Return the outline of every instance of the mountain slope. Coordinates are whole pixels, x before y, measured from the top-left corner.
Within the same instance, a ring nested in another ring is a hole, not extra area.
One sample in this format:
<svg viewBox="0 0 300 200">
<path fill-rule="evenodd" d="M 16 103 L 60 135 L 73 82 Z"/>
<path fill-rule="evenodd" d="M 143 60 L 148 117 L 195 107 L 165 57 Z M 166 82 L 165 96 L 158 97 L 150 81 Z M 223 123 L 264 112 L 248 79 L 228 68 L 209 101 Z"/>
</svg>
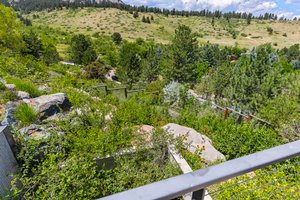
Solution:
<svg viewBox="0 0 300 200">
<path fill-rule="evenodd" d="M 215 25 L 212 27 L 212 19 L 204 17 L 187 17 L 171 16 L 167 17 L 161 14 L 145 13 L 140 13 L 138 18 L 135 19 L 129 12 L 111 8 L 107 9 L 99 8 L 83 8 L 85 9 L 66 10 L 57 10 L 50 12 L 45 11 L 32 13 L 26 16 L 34 21 L 34 23 L 42 26 L 46 24 L 51 27 L 59 29 L 68 32 L 90 34 L 99 33 L 109 35 L 115 32 L 120 32 L 123 38 L 130 39 L 142 38 L 163 43 L 168 43 L 171 39 L 175 29 L 180 24 L 184 24 L 190 26 L 193 30 L 199 34 L 199 41 L 203 43 L 209 42 L 232 46 L 237 45 L 241 47 L 253 47 L 265 43 L 272 43 L 274 47 L 282 48 L 290 46 L 300 41 L 300 21 L 280 21 L 258 20 L 253 20 L 248 26 L 246 20 L 240 19 L 231 19 L 229 22 L 225 19 L 215 19 Z M 151 18 L 153 15 L 153 19 L 150 24 L 142 22 L 143 16 Z M 273 33 L 271 36 L 266 29 L 269 27 L 273 29 Z"/>
</svg>

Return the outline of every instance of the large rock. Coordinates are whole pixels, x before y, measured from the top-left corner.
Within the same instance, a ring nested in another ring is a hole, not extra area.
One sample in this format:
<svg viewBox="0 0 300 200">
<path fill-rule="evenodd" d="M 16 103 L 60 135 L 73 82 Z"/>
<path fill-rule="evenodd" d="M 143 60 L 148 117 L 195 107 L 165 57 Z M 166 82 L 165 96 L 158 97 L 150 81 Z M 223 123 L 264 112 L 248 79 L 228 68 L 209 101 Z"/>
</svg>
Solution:
<svg viewBox="0 0 300 200">
<path fill-rule="evenodd" d="M 36 98 L 30 99 L 24 99 L 23 101 L 32 107 L 32 108 L 38 112 L 40 120 L 41 119 L 42 120 L 59 112 L 62 110 L 64 111 L 70 109 L 71 105 L 67 97 L 64 93 L 56 93 L 58 94 L 44 95 Z"/>
<path fill-rule="evenodd" d="M 202 150 L 201 151 L 200 157 L 207 163 L 212 163 L 221 160 L 225 160 L 225 156 L 223 154 L 216 150 L 212 144 L 212 141 L 207 137 L 195 131 L 194 129 L 178 125 L 179 124 L 174 124 L 170 123 L 163 127 L 163 129 L 174 135 L 176 137 L 182 137 L 188 145 L 186 146 L 188 151 L 192 152 L 190 153 L 194 153 L 198 150 Z"/>
<path fill-rule="evenodd" d="M 17 121 L 16 120 L 14 116 L 14 112 L 15 114 L 16 109 L 20 104 L 20 102 L 8 102 L 6 105 L 5 115 L 3 121 L 2 120 L 1 125 L 6 126 L 8 126 L 13 124 Z"/>
<path fill-rule="evenodd" d="M 17 96 L 21 99 L 29 99 L 30 98 L 30 94 L 26 92 L 22 91 L 17 91 Z"/>
<path fill-rule="evenodd" d="M 42 92 L 48 93 L 52 91 L 52 89 L 46 84 L 43 85 L 39 87 L 38 88 L 39 91 Z"/>
<path fill-rule="evenodd" d="M 50 133 L 48 129 L 46 129 L 46 127 L 41 126 L 34 124 L 29 125 L 31 126 L 25 127 L 20 129 L 20 134 L 25 138 L 23 139 L 28 140 L 30 138 L 37 140 L 44 139 L 50 137 L 51 134 Z"/>
<path fill-rule="evenodd" d="M 14 84 L 5 84 L 5 87 L 9 90 L 15 90 L 16 89 L 16 85 Z"/>
</svg>

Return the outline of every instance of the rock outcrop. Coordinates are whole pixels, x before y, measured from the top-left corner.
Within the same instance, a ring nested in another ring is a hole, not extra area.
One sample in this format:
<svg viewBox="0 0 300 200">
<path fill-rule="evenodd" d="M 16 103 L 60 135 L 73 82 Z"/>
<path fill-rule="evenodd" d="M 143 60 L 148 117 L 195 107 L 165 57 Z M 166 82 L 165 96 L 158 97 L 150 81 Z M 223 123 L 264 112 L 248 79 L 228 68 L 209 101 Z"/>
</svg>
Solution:
<svg viewBox="0 0 300 200">
<path fill-rule="evenodd" d="M 71 105 L 67 97 L 64 93 L 56 93 L 58 94 L 44 95 L 36 98 L 30 99 L 24 99 L 23 101 L 33 108 L 38 114 L 40 119 L 43 120 L 61 111 L 61 110 L 65 111 L 70 109 Z"/>
<path fill-rule="evenodd" d="M 20 104 L 20 102 L 8 102 L 6 105 L 5 115 L 3 121 L 2 120 L 1 125 L 6 126 L 12 125 L 12 124 L 16 122 L 16 120 L 14 116 L 14 114 L 16 110 L 16 109 Z"/>
<path fill-rule="evenodd" d="M 198 149 L 201 152 L 200 157 L 207 163 L 212 163 L 221 160 L 225 160 L 225 156 L 214 148 L 214 147 L 211 140 L 207 137 L 195 131 L 194 129 L 175 124 L 170 123 L 161 128 L 165 130 L 176 137 L 180 137 L 184 138 L 186 144 L 187 142 L 187 150 L 191 152 L 191 153 L 195 153 Z"/>
</svg>

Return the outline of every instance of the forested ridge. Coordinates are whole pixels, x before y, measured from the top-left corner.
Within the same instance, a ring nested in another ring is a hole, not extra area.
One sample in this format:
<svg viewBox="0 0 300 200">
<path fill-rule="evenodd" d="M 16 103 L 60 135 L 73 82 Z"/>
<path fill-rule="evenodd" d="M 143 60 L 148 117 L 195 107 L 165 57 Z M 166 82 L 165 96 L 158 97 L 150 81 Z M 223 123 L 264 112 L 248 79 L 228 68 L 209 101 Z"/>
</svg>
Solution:
<svg viewBox="0 0 300 200">
<path fill-rule="evenodd" d="M 223 161 L 209 163 L 201 157 L 201 152 L 207 149 L 200 145 L 194 153 L 190 152 L 184 137 L 175 138 L 168 130 L 161 128 L 171 123 L 189 127 L 211 139 L 214 146 L 227 160 L 233 159 L 293 141 L 299 140 L 300 136 L 300 45 L 296 44 L 280 49 L 275 49 L 273 44 L 265 44 L 250 49 L 207 43 L 200 45 L 198 41 L 199 33 L 193 32 L 191 28 L 181 24 L 176 29 L 169 44 L 163 44 L 139 39 L 128 41 L 118 31 L 109 36 L 99 33 L 91 35 L 65 32 L 59 29 L 33 24 L 22 15 L 22 11 L 29 12 L 36 9 L 24 10 L 20 7 L 18 14 L 10 7 L 0 5 L 0 118 L 13 127 L 13 136 L 17 144 L 15 149 L 20 169 L 13 177 L 12 187 L 3 199 L 95 199 L 140 186 L 177 175 L 181 173 L 179 167 L 166 156 L 166 146 L 173 145 L 195 170 Z M 266 193 L 270 193 L 269 200 L 282 197 L 279 188 L 285 188 L 285 192 L 299 191 L 298 179 L 299 159 L 294 159 L 256 172 L 254 177 L 295 163 L 294 168 L 260 178 L 244 187 L 236 186 L 222 192 L 214 199 L 225 199 L 264 184 L 271 180 L 279 180 L 292 173 L 296 175 L 280 182 L 245 196 L 245 199 L 265 198 Z M 211 106 L 211 102 L 236 110 L 245 115 L 252 114 L 266 121 L 272 126 L 254 120 L 242 120 L 233 112 L 225 120 L 222 112 L 218 112 Z M 145 91 L 133 94 L 124 99 L 121 93 L 113 91 L 100 91 L 104 83 L 109 88 L 124 88 L 128 90 L 145 89 Z M 43 110 L 35 102 L 46 101 L 45 96 L 60 103 L 48 110 Z M 96 162 L 110 156 L 115 157 L 115 165 L 109 168 Z M 123 9 L 142 12 L 126 5 L 114 4 L 104 2 L 98 6 L 119 6 Z M 58 4 L 46 6 L 49 10 L 76 4 Z M 137 150 L 133 154 L 120 155 L 121 151 L 133 148 Z M 201 103 L 191 95 L 191 91 L 209 102 Z M 67 49 L 63 55 L 58 50 L 62 44 Z M 227 183 L 216 186 L 220 189 L 226 188 Z M 145 125 L 154 127 L 150 130 L 144 131 Z M 19 5 L 28 8 L 25 2 L 21 1 Z M 300 196 L 298 192 L 287 200 Z M 68 61 L 72 64 L 66 65 L 59 61 Z M 150 149 L 149 142 L 153 145 Z"/>
<path fill-rule="evenodd" d="M 17 10 L 26 13 L 34 11 L 39 11 L 47 9 L 49 11 L 57 9 L 68 8 L 80 8 L 84 7 L 107 8 L 116 8 L 130 12 L 153 13 L 176 16 L 200 16 L 220 18 L 222 17 L 228 19 L 232 18 L 241 19 L 245 19 L 249 20 L 253 19 L 268 20 L 287 20 L 286 18 L 282 17 L 279 18 L 276 14 L 272 13 L 268 13 L 262 14 L 258 16 L 254 16 L 252 13 L 240 12 L 228 12 L 222 13 L 224 12 L 218 10 L 212 11 L 206 9 L 199 11 L 188 11 L 172 9 L 171 10 L 167 9 L 161 9 L 156 7 L 140 6 L 132 6 L 127 4 L 121 3 L 117 3 L 106 0 L 94 3 L 91 1 L 85 0 L 87 1 L 77 0 L 73 1 L 55 0 L 19 0 L 21 1 L 11 2 L 12 6 Z"/>
</svg>

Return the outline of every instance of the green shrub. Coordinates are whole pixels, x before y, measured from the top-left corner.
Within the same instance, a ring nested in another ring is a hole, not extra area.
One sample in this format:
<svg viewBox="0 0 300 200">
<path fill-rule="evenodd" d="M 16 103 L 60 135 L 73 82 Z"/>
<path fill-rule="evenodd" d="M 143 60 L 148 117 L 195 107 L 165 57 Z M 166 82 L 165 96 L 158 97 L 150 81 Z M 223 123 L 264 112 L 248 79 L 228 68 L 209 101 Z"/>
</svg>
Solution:
<svg viewBox="0 0 300 200">
<path fill-rule="evenodd" d="M 18 121 L 22 124 L 20 125 L 26 126 L 30 125 L 30 124 L 38 119 L 37 113 L 31 107 L 25 103 L 23 103 L 19 106 L 18 106 L 15 112 L 15 116 Z"/>
<path fill-rule="evenodd" d="M 264 127 L 257 127 L 253 128 L 250 124 L 238 124 L 231 118 L 226 121 L 222 118 L 214 114 L 206 114 L 202 116 L 196 113 L 200 112 L 195 109 L 188 109 L 183 111 L 182 112 L 179 121 L 179 123 L 193 128 L 202 134 L 206 135 L 212 140 L 215 147 L 221 152 L 229 159 L 233 159 L 253 153 L 276 146 L 280 144 L 281 137 L 272 129 Z"/>
<path fill-rule="evenodd" d="M 105 79 L 105 75 L 109 72 L 110 68 L 102 62 L 100 61 L 96 61 L 84 67 L 84 69 L 86 73 L 86 77 L 90 79 L 99 79 L 103 80 Z"/>
<path fill-rule="evenodd" d="M 16 89 L 22 91 L 29 93 L 31 97 L 36 97 L 41 95 L 41 93 L 35 86 L 32 82 L 26 81 L 19 79 L 10 79 L 12 80 L 7 81 L 16 85 Z"/>
<path fill-rule="evenodd" d="M 0 91 L 4 91 L 6 89 L 5 85 L 1 82 L 0 83 Z"/>
<path fill-rule="evenodd" d="M 0 103 L 3 104 L 7 103 L 9 101 L 14 101 L 18 99 L 18 98 L 15 92 L 11 91 L 2 91 L 0 95 Z"/>
<path fill-rule="evenodd" d="M 271 36 L 273 33 L 273 29 L 271 27 L 267 27 L 267 31 Z"/>
</svg>

